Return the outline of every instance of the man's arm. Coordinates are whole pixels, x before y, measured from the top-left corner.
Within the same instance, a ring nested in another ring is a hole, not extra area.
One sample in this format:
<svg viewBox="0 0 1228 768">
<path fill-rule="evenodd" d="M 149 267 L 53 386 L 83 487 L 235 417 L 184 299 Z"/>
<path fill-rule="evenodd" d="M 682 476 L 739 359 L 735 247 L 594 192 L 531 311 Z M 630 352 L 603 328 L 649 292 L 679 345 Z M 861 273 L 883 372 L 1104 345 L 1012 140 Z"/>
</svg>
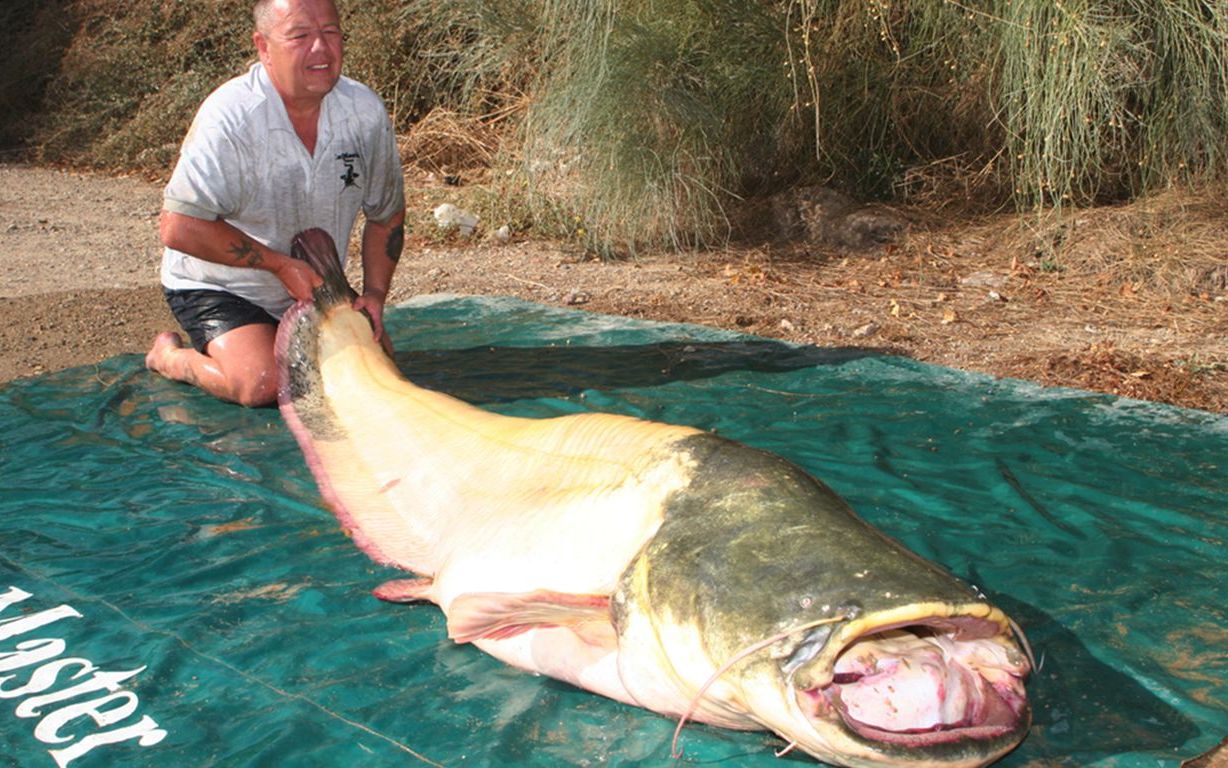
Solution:
<svg viewBox="0 0 1228 768">
<path fill-rule="evenodd" d="M 208 220 L 164 210 L 160 215 L 159 230 L 163 245 L 210 262 L 231 266 L 260 269 L 270 272 L 279 278 L 291 296 L 297 300 L 311 300 L 313 288 L 321 285 L 322 279 L 310 266 L 281 252 L 270 249 L 221 219 Z"/>
<path fill-rule="evenodd" d="M 362 240 L 363 292 L 354 305 L 356 309 L 365 310 L 372 319 L 377 337 L 387 345 L 383 327 L 383 310 L 394 272 L 403 250 L 405 209 L 402 209 L 381 223 L 367 220 L 363 228 Z"/>
</svg>

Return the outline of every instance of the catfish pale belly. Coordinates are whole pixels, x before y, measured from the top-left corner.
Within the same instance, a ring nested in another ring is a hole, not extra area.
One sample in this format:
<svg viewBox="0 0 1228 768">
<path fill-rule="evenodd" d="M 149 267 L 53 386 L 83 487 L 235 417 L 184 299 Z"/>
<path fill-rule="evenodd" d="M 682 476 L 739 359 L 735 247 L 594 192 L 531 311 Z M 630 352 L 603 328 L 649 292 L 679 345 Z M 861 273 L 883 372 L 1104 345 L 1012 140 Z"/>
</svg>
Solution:
<svg viewBox="0 0 1228 768">
<path fill-rule="evenodd" d="M 281 409 L 328 504 L 357 545 L 375 560 L 416 574 L 378 587 L 374 593 L 385 601 L 433 601 L 447 616 L 448 635 L 514 665 L 665 715 L 739 729 L 767 729 L 821 760 L 844 766 L 979 766 L 995 761 L 1025 738 L 1031 717 L 1023 681 L 1032 667 L 1023 636 L 1008 617 L 976 591 L 865 523 L 829 488 L 782 458 L 695 429 L 597 413 L 528 420 L 491 413 L 408 382 L 375 339 L 366 317 L 355 311 L 330 238 L 318 229 L 296 237 L 293 252 L 326 278 L 311 302 L 300 302 L 283 317 L 277 337 Z"/>
</svg>

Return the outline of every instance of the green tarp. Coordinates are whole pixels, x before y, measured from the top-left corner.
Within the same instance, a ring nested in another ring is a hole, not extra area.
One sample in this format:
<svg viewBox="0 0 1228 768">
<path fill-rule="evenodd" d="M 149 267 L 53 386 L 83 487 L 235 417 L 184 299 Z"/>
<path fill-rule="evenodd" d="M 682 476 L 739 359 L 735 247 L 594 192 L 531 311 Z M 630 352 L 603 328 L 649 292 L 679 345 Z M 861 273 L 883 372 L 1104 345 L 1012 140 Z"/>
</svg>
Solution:
<svg viewBox="0 0 1228 768">
<path fill-rule="evenodd" d="M 437 608 L 381 604 L 368 591 L 394 573 L 370 563 L 337 528 L 277 411 L 233 407 L 146 373 L 136 355 L 8 385 L 0 392 L 0 765 L 19 766 L 446 766 L 670 765 L 671 720 L 504 666 L 474 649 L 449 642 Z M 1029 685 L 1036 725 L 1022 747 L 1002 761 L 1007 766 L 1173 766 L 1218 744 L 1228 724 L 1228 418 L 1068 390 L 1047 390 L 852 349 L 803 348 L 691 326 L 661 325 L 554 309 L 510 300 L 434 297 L 394 309 L 388 317 L 401 368 L 417 382 L 501 412 L 534 417 L 597 409 L 698 426 L 786 456 L 832 485 L 869 521 L 978 586 L 1025 627 L 1042 666 Z M 807 763 L 805 756 L 774 757 L 775 737 L 690 725 L 683 734 L 681 764 L 756 766 Z"/>
</svg>

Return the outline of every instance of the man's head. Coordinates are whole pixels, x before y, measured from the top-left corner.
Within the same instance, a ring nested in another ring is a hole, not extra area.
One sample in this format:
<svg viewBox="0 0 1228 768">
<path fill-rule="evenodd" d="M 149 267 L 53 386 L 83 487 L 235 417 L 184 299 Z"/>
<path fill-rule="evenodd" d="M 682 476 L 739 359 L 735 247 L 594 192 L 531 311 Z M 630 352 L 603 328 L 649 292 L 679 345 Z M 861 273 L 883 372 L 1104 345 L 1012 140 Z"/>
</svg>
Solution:
<svg viewBox="0 0 1228 768">
<path fill-rule="evenodd" d="M 253 40 L 261 60 L 288 108 L 308 106 L 322 99 L 335 85 L 341 74 L 343 41 L 338 11 L 333 0 L 258 0 L 253 7 L 254 27 Z"/>
</svg>

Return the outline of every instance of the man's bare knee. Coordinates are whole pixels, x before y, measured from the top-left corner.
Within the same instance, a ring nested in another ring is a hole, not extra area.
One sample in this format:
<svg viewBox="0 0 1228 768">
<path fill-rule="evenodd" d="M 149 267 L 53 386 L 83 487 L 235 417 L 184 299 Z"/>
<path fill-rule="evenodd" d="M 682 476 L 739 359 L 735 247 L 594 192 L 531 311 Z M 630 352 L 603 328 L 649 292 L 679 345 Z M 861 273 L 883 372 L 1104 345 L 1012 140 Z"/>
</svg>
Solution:
<svg viewBox="0 0 1228 768">
<path fill-rule="evenodd" d="M 273 351 L 275 332 L 275 326 L 260 324 L 250 324 L 233 329 L 210 341 L 206 351 L 211 361 L 215 363 L 219 373 L 224 382 L 218 389 L 217 394 L 224 399 L 249 407 L 265 406 L 276 402 L 278 376 Z"/>
<path fill-rule="evenodd" d="M 238 388 L 235 399 L 237 403 L 247 407 L 261 407 L 274 404 L 277 399 L 277 385 L 275 376 L 267 375 L 245 383 Z"/>
</svg>

